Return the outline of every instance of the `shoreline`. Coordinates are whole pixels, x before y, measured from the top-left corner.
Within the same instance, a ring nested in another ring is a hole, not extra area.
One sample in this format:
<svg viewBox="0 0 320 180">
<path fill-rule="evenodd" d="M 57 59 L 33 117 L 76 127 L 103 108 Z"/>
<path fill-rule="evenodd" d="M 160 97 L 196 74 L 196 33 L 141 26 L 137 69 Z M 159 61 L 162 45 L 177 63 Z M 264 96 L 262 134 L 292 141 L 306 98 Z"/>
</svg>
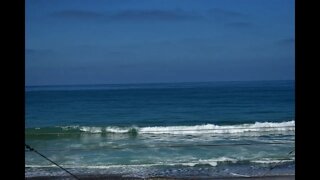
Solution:
<svg viewBox="0 0 320 180">
<path fill-rule="evenodd" d="M 232 177 L 234 176 L 226 177 L 203 177 L 199 176 L 191 177 L 151 177 L 147 178 L 129 177 L 124 177 L 120 175 L 80 175 L 82 176 L 77 176 L 82 180 L 82 179 L 87 180 L 95 180 L 93 179 L 101 180 L 105 179 L 112 180 L 143 180 L 141 179 L 148 180 L 185 180 L 204 179 L 225 180 L 229 179 L 236 180 L 242 180 L 246 179 L 255 180 L 293 180 L 295 179 L 295 175 L 279 175 L 261 176 L 241 177 Z M 36 177 L 26 177 L 25 179 L 31 180 L 50 179 L 48 180 L 65 179 L 75 179 L 71 176 L 38 176 Z"/>
<path fill-rule="evenodd" d="M 91 180 L 98 179 L 131 180 L 171 180 L 216 179 L 225 179 L 240 180 L 247 179 L 262 180 L 264 179 L 269 180 L 273 179 L 280 180 L 295 180 L 295 162 L 285 162 L 282 164 L 278 164 L 266 166 L 265 165 L 252 167 L 252 164 L 224 164 L 210 168 L 205 166 L 181 168 L 177 167 L 165 168 L 147 168 L 131 169 L 131 171 L 126 168 L 109 169 L 104 171 L 100 169 L 69 169 L 73 174 L 80 179 L 86 179 Z M 56 167 L 57 168 L 31 168 L 25 169 L 25 179 L 34 180 L 47 179 L 51 180 L 60 179 L 77 179 L 67 174 Z M 270 167 L 278 167 L 271 171 Z"/>
</svg>

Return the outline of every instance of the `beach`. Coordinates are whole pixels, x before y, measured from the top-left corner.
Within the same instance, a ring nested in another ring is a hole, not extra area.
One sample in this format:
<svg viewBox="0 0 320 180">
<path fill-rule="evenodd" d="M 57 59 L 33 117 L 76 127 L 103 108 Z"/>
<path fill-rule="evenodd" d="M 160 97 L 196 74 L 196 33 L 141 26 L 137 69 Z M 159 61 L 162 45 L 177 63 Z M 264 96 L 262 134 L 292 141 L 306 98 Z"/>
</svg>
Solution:
<svg viewBox="0 0 320 180">
<path fill-rule="evenodd" d="M 25 132 L 26 144 L 38 151 L 49 159 L 85 179 L 153 179 L 157 178 L 198 179 L 223 178 L 290 179 L 294 179 L 295 169 L 295 160 L 294 81 L 258 81 L 256 82 L 220 82 L 198 83 L 140 84 L 117 85 L 28 87 L 26 91 L 26 127 Z M 34 152 L 26 149 L 25 156 L 25 175 L 27 179 L 60 179 L 68 178 L 65 173 L 50 162 Z"/>
<path fill-rule="evenodd" d="M 214 177 L 212 178 L 204 177 L 180 178 L 160 177 L 143 178 L 125 177 L 118 176 L 114 175 L 104 176 L 98 176 L 93 175 L 89 176 L 81 176 L 78 178 L 85 180 L 94 180 L 92 179 L 101 180 L 107 179 L 112 180 L 139 180 L 143 179 L 148 180 L 185 180 L 200 179 L 204 179 L 225 180 L 229 179 L 236 180 L 243 180 L 247 179 L 254 180 L 293 180 L 295 179 L 295 175 L 283 175 L 273 176 L 253 177 L 230 177 L 218 178 Z M 62 179 L 74 179 L 66 176 L 49 177 L 51 176 L 39 176 L 41 177 L 25 178 L 27 179 L 34 180 L 47 179 L 51 180 Z"/>
</svg>

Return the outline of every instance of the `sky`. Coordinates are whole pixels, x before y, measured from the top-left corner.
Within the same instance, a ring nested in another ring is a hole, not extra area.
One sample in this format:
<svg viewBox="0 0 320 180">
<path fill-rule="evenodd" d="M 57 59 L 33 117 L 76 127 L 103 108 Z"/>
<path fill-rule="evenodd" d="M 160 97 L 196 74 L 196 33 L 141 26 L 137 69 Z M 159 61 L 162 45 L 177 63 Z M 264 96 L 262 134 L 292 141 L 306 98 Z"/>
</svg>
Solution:
<svg viewBox="0 0 320 180">
<path fill-rule="evenodd" d="M 239 81 L 274 80 L 294 80 L 295 57 L 294 0 L 66 0 L 26 0 L 25 26 L 25 67 L 26 71 L 25 78 L 27 86 L 50 85 L 146 83 L 175 82 Z"/>
</svg>

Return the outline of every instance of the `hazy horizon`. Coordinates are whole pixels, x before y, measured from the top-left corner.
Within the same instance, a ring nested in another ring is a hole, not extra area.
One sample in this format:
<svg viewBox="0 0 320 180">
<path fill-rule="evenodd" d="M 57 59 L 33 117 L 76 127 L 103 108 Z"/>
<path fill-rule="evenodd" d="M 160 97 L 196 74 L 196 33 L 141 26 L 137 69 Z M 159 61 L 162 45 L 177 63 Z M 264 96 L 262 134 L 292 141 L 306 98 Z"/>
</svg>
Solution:
<svg viewBox="0 0 320 180">
<path fill-rule="evenodd" d="M 34 87 L 39 86 L 37 87 L 46 86 L 93 86 L 98 85 L 96 86 L 103 85 L 130 85 L 155 84 L 174 84 L 193 83 L 206 83 L 225 82 L 260 82 L 279 81 L 295 81 L 295 79 L 285 79 L 283 80 L 229 80 L 205 81 L 197 81 L 173 82 L 145 82 L 127 83 L 109 83 L 91 84 L 52 84 L 34 85 L 25 85 L 25 87 Z"/>
</svg>

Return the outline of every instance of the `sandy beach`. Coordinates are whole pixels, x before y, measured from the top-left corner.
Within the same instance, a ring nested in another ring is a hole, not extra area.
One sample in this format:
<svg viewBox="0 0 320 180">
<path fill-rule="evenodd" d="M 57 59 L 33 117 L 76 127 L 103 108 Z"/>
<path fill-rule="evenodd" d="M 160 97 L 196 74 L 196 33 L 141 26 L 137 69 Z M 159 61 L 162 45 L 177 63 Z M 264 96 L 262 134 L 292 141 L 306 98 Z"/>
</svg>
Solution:
<svg viewBox="0 0 320 180">
<path fill-rule="evenodd" d="M 139 180 L 143 179 L 152 180 L 187 180 L 204 179 L 225 180 L 229 179 L 236 180 L 242 180 L 246 179 L 255 180 L 293 180 L 295 179 L 295 175 L 286 175 L 268 176 L 264 176 L 244 177 L 184 177 L 180 178 L 162 177 L 139 178 L 135 177 L 124 177 L 116 175 L 86 175 L 84 176 L 79 176 L 79 179 L 88 180 L 94 180 L 92 179 L 101 180 L 106 180 L 104 179 L 113 180 Z M 53 180 L 63 179 L 68 180 L 75 179 L 69 176 L 39 176 L 37 177 L 30 177 L 25 179 L 34 180 L 46 179 Z"/>
</svg>

